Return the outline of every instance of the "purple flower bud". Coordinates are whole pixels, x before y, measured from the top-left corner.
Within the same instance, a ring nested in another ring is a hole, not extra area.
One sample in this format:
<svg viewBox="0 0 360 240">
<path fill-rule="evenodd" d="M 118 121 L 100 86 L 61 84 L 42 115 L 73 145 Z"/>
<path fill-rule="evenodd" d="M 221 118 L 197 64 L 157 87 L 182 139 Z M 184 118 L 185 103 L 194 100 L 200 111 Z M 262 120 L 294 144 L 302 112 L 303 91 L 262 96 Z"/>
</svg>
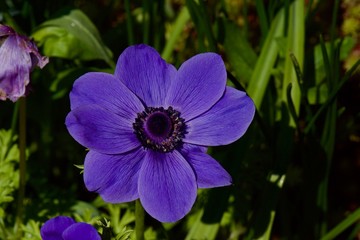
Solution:
<svg viewBox="0 0 360 240">
<path fill-rule="evenodd" d="M 96 229 L 91 225 L 86 223 L 80 222 L 76 223 L 72 218 L 64 216 L 57 216 L 45 222 L 40 231 L 42 240 L 79 240 L 83 239 L 90 240 L 102 240 Z"/>
<path fill-rule="evenodd" d="M 30 81 L 30 71 L 36 66 L 43 68 L 48 62 L 48 58 L 40 55 L 34 42 L 27 37 L 17 34 L 11 27 L 0 24 L 0 96 L 0 100 L 6 100 L 7 98 L 14 102 L 19 98 L 25 95 L 26 87 Z"/>
</svg>

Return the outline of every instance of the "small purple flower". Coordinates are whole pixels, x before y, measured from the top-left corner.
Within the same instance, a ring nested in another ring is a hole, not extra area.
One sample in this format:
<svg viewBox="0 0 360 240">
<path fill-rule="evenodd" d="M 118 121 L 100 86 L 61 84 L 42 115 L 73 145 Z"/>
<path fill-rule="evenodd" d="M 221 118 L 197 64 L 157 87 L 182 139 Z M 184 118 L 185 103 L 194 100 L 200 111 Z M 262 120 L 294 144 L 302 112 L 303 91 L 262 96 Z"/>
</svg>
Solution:
<svg viewBox="0 0 360 240">
<path fill-rule="evenodd" d="M 94 72 L 86 74 L 77 79 L 70 94 L 71 110 L 66 119 L 66 125 L 71 135 L 81 144 L 90 149 L 85 159 L 84 168 L 84 181 L 88 190 L 98 192 L 105 201 L 115 203 L 132 201 L 139 198 L 145 210 L 152 216 L 162 222 L 171 222 L 179 220 L 189 212 L 195 201 L 198 188 L 208 188 L 231 185 L 231 177 L 216 160 L 206 154 L 206 146 L 215 146 L 228 144 L 237 140 L 245 133 L 253 118 L 255 109 L 252 100 L 243 92 L 226 86 L 227 75 L 224 63 L 219 55 L 212 53 L 199 54 L 184 62 L 178 70 L 170 64 L 166 63 L 154 49 L 145 45 L 135 45 L 127 48 L 119 58 L 114 75 Z"/>
<path fill-rule="evenodd" d="M 64 216 L 58 216 L 45 222 L 40 231 L 42 240 L 102 240 L 96 229 L 91 225 L 86 223 L 80 222 L 76 223 L 72 218 Z"/>
<path fill-rule="evenodd" d="M 6 100 L 7 98 L 14 102 L 19 98 L 25 95 L 26 87 L 29 83 L 30 79 L 30 71 L 36 66 L 43 68 L 48 62 L 48 58 L 41 56 L 34 42 L 25 36 L 17 34 L 11 27 L 0 24 L 0 96 L 0 100 Z"/>
</svg>

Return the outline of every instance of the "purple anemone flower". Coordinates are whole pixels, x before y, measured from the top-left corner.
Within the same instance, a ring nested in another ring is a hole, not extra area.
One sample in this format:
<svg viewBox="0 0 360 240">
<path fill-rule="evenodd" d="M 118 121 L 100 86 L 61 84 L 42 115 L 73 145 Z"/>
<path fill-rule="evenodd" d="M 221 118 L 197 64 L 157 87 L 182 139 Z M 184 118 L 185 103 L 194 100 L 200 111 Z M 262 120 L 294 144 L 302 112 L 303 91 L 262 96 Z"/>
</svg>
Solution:
<svg viewBox="0 0 360 240">
<path fill-rule="evenodd" d="M 196 55 L 182 64 L 178 70 L 173 65 L 166 63 L 154 49 L 145 45 L 135 45 L 127 48 L 119 57 L 114 75 L 94 72 L 86 74 L 77 79 L 70 94 L 71 110 L 66 119 L 66 125 L 71 135 L 81 144 L 90 150 L 86 156 L 84 166 L 84 181 L 88 190 L 98 192 L 106 202 L 115 203 L 126 202 L 140 199 L 145 210 L 153 217 L 162 222 L 173 222 L 182 218 L 191 210 L 197 195 L 197 188 L 210 188 L 231 185 L 231 177 L 216 160 L 206 154 L 206 146 L 215 146 L 229 144 L 240 138 L 245 132 L 253 119 L 255 108 L 251 99 L 243 92 L 226 86 L 227 75 L 224 63 L 219 55 L 214 53 L 204 53 Z"/>
<path fill-rule="evenodd" d="M 72 218 L 64 216 L 58 216 L 45 222 L 40 231 L 42 240 L 102 240 L 96 229 L 92 225 L 82 222 L 75 222 Z"/>
<path fill-rule="evenodd" d="M 41 56 L 34 42 L 25 36 L 17 34 L 11 27 L 0 24 L 0 96 L 0 100 L 6 100 L 7 98 L 14 102 L 19 98 L 25 95 L 26 87 L 30 81 L 30 71 L 36 66 L 43 68 L 48 62 L 48 58 Z"/>
</svg>

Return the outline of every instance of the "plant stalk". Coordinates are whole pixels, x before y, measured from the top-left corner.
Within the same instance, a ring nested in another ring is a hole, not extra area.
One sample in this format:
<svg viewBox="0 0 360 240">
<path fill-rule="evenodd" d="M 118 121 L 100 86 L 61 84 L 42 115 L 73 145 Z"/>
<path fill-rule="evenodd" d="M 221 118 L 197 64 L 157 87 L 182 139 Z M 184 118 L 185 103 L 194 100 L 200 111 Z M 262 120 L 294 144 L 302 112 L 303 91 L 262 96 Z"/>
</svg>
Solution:
<svg viewBox="0 0 360 240">
<path fill-rule="evenodd" d="M 25 191 L 26 179 L 26 99 L 23 97 L 19 99 L 19 190 L 18 195 L 17 214 L 16 221 L 17 231 L 20 237 L 22 234 L 22 229 L 21 225 L 23 224 L 24 206 Z"/>
<path fill-rule="evenodd" d="M 144 209 L 139 199 L 137 199 L 135 205 L 135 226 L 136 240 L 144 240 L 144 220 L 145 214 Z"/>
</svg>

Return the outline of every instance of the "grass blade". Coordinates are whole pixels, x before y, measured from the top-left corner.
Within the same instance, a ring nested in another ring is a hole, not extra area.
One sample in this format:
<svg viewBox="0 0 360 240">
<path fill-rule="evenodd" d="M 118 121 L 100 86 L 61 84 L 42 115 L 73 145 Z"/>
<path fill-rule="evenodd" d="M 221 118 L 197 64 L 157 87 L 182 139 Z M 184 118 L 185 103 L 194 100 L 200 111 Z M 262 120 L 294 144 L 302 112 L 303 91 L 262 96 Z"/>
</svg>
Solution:
<svg viewBox="0 0 360 240">
<path fill-rule="evenodd" d="M 304 49 L 305 31 L 304 8 L 304 1 L 300 0 L 297 0 L 292 3 L 290 7 L 289 18 L 289 23 L 287 31 L 288 34 L 287 39 L 287 43 L 284 74 L 282 94 L 282 101 L 288 104 L 287 90 L 287 86 L 291 83 L 292 86 L 291 91 L 291 97 L 294 108 L 297 116 L 299 113 L 300 106 L 301 100 L 301 93 L 299 84 L 297 78 L 296 73 L 293 66 L 291 57 L 289 53 L 291 53 L 297 58 L 300 68 L 302 67 L 304 58 Z M 296 119 L 291 118 L 290 122 L 290 126 L 295 126 Z"/>
<path fill-rule="evenodd" d="M 329 240 L 334 239 L 345 230 L 355 223 L 360 220 L 360 208 L 357 209 L 357 210 L 352 213 L 346 218 L 331 230 L 325 235 L 320 239 L 322 240 Z"/>
<path fill-rule="evenodd" d="M 282 9 L 276 16 L 273 21 L 271 25 L 270 29 L 263 46 L 259 57 L 257 61 L 247 89 L 248 94 L 253 100 L 257 108 L 260 109 L 263 99 L 271 74 L 273 68 L 278 54 L 278 47 L 276 41 L 278 37 L 282 36 L 282 32 L 284 24 L 284 12 Z"/>
<path fill-rule="evenodd" d="M 166 44 L 161 54 L 161 55 L 164 59 L 168 61 L 170 57 L 176 43 L 185 25 L 188 21 L 190 18 L 189 12 L 187 8 L 185 7 L 183 7 L 180 12 L 175 22 L 173 31 L 170 35 L 170 37 L 166 42 Z"/>
</svg>

